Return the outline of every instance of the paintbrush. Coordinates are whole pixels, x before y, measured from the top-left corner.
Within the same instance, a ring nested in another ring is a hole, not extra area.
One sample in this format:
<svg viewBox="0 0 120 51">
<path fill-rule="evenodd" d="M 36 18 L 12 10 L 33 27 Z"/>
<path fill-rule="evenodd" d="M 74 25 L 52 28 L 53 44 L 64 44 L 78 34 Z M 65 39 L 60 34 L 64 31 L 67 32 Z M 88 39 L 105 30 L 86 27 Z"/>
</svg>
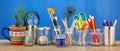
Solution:
<svg viewBox="0 0 120 51">
<path fill-rule="evenodd" d="M 73 21 L 71 26 L 68 30 L 67 21 L 65 17 L 65 20 L 62 20 L 64 26 L 67 32 L 67 37 L 68 35 L 66 44 L 72 45 L 74 43 L 72 39 L 72 35 L 71 35 L 74 29 L 76 22 L 75 20 Z"/>
<path fill-rule="evenodd" d="M 57 19 L 57 16 L 56 16 L 53 8 L 47 8 L 47 10 L 49 14 L 50 18 L 52 22 L 53 27 L 56 35 L 58 36 L 60 34 L 60 30 Z"/>
<path fill-rule="evenodd" d="M 68 26 L 66 18 L 65 19 L 65 20 L 62 19 L 63 24 L 67 32 L 68 29 Z"/>
<path fill-rule="evenodd" d="M 82 30 L 83 34 L 81 34 L 81 38 L 79 42 L 77 43 L 81 45 L 82 45 L 82 44 L 84 40 L 89 27 L 89 25 L 87 21 L 86 22 L 83 26 Z"/>
<path fill-rule="evenodd" d="M 74 8 L 70 6 L 68 7 L 67 7 L 65 15 L 65 17 L 67 20 L 67 25 L 69 20 L 69 19 L 75 12 L 75 8 Z"/>
</svg>

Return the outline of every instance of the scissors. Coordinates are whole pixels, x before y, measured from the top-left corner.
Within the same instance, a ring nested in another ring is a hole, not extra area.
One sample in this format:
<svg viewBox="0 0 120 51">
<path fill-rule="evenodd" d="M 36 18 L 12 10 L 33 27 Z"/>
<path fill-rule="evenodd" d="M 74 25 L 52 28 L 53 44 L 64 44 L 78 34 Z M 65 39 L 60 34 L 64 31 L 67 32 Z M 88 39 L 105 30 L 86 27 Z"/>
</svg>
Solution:
<svg viewBox="0 0 120 51">
<path fill-rule="evenodd" d="M 80 12 L 79 15 L 74 16 L 73 19 L 74 20 L 76 20 L 75 28 L 78 30 L 81 30 L 82 29 L 84 24 L 86 23 L 87 19 L 87 17 L 85 13 L 84 12 Z"/>
</svg>

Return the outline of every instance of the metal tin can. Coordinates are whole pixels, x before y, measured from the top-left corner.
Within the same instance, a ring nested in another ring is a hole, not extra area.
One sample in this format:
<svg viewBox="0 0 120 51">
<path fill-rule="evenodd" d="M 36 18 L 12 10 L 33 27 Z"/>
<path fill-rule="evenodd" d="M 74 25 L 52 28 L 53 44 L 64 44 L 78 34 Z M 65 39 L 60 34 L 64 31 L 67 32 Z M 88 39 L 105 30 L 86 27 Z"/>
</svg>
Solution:
<svg viewBox="0 0 120 51">
<path fill-rule="evenodd" d="M 104 45 L 109 45 L 109 27 L 108 26 L 104 26 L 103 28 L 104 32 L 103 30 L 104 38 Z"/>
<path fill-rule="evenodd" d="M 110 28 L 109 32 L 110 36 L 110 45 L 115 45 L 115 27 L 113 26 L 108 27 Z"/>
<path fill-rule="evenodd" d="M 104 43 L 106 46 L 110 46 L 115 45 L 115 27 L 113 26 L 104 26 Z"/>
</svg>

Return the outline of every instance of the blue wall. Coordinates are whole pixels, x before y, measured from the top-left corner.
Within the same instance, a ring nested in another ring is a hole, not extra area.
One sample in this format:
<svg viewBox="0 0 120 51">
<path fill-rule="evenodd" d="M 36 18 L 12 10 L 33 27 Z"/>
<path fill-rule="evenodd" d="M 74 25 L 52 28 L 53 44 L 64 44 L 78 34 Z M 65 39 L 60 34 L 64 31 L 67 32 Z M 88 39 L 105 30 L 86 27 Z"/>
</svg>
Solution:
<svg viewBox="0 0 120 51">
<path fill-rule="evenodd" d="M 76 10 L 75 14 L 74 15 L 78 14 L 79 12 L 84 11 L 87 15 L 88 16 L 90 14 L 95 16 L 95 20 L 97 25 L 97 28 L 102 28 L 102 23 L 104 19 L 108 20 L 108 21 L 112 20 L 113 22 L 116 18 L 118 21 L 116 28 L 116 40 L 120 40 L 120 33 L 119 35 L 120 31 L 119 32 L 120 26 L 119 28 L 120 24 L 120 2 L 119 4 L 120 0 L 0 0 L 0 30 L 4 27 L 9 27 L 7 26 L 13 25 L 15 24 L 14 15 L 14 9 L 17 8 L 19 7 L 17 6 L 21 6 L 25 8 L 27 12 L 32 11 L 36 11 L 40 16 L 41 17 L 40 24 L 38 25 L 39 27 L 48 26 L 52 27 L 52 25 L 49 19 L 49 16 L 47 12 L 47 8 L 50 7 L 54 8 L 57 16 L 58 16 L 59 22 L 62 27 L 63 25 L 61 21 L 61 20 L 64 16 L 65 10 L 68 6 L 71 6 L 75 8 Z M 4 38 L 1 34 L 0 32 L 0 39 L 4 39 Z M 5 32 L 7 33 L 9 32 Z M 5 34 L 7 35 L 9 34 Z"/>
</svg>

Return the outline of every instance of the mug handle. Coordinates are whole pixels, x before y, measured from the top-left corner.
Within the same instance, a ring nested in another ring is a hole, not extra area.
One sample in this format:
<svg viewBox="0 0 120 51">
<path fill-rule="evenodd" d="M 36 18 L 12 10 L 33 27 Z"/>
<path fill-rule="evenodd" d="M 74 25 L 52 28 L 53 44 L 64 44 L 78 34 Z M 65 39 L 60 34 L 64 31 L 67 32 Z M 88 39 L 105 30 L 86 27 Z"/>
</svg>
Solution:
<svg viewBox="0 0 120 51">
<path fill-rule="evenodd" d="M 11 41 L 9 37 L 8 37 L 4 34 L 4 30 L 8 30 L 9 32 L 9 28 L 3 28 L 1 32 L 4 37 L 10 41 Z"/>
</svg>

